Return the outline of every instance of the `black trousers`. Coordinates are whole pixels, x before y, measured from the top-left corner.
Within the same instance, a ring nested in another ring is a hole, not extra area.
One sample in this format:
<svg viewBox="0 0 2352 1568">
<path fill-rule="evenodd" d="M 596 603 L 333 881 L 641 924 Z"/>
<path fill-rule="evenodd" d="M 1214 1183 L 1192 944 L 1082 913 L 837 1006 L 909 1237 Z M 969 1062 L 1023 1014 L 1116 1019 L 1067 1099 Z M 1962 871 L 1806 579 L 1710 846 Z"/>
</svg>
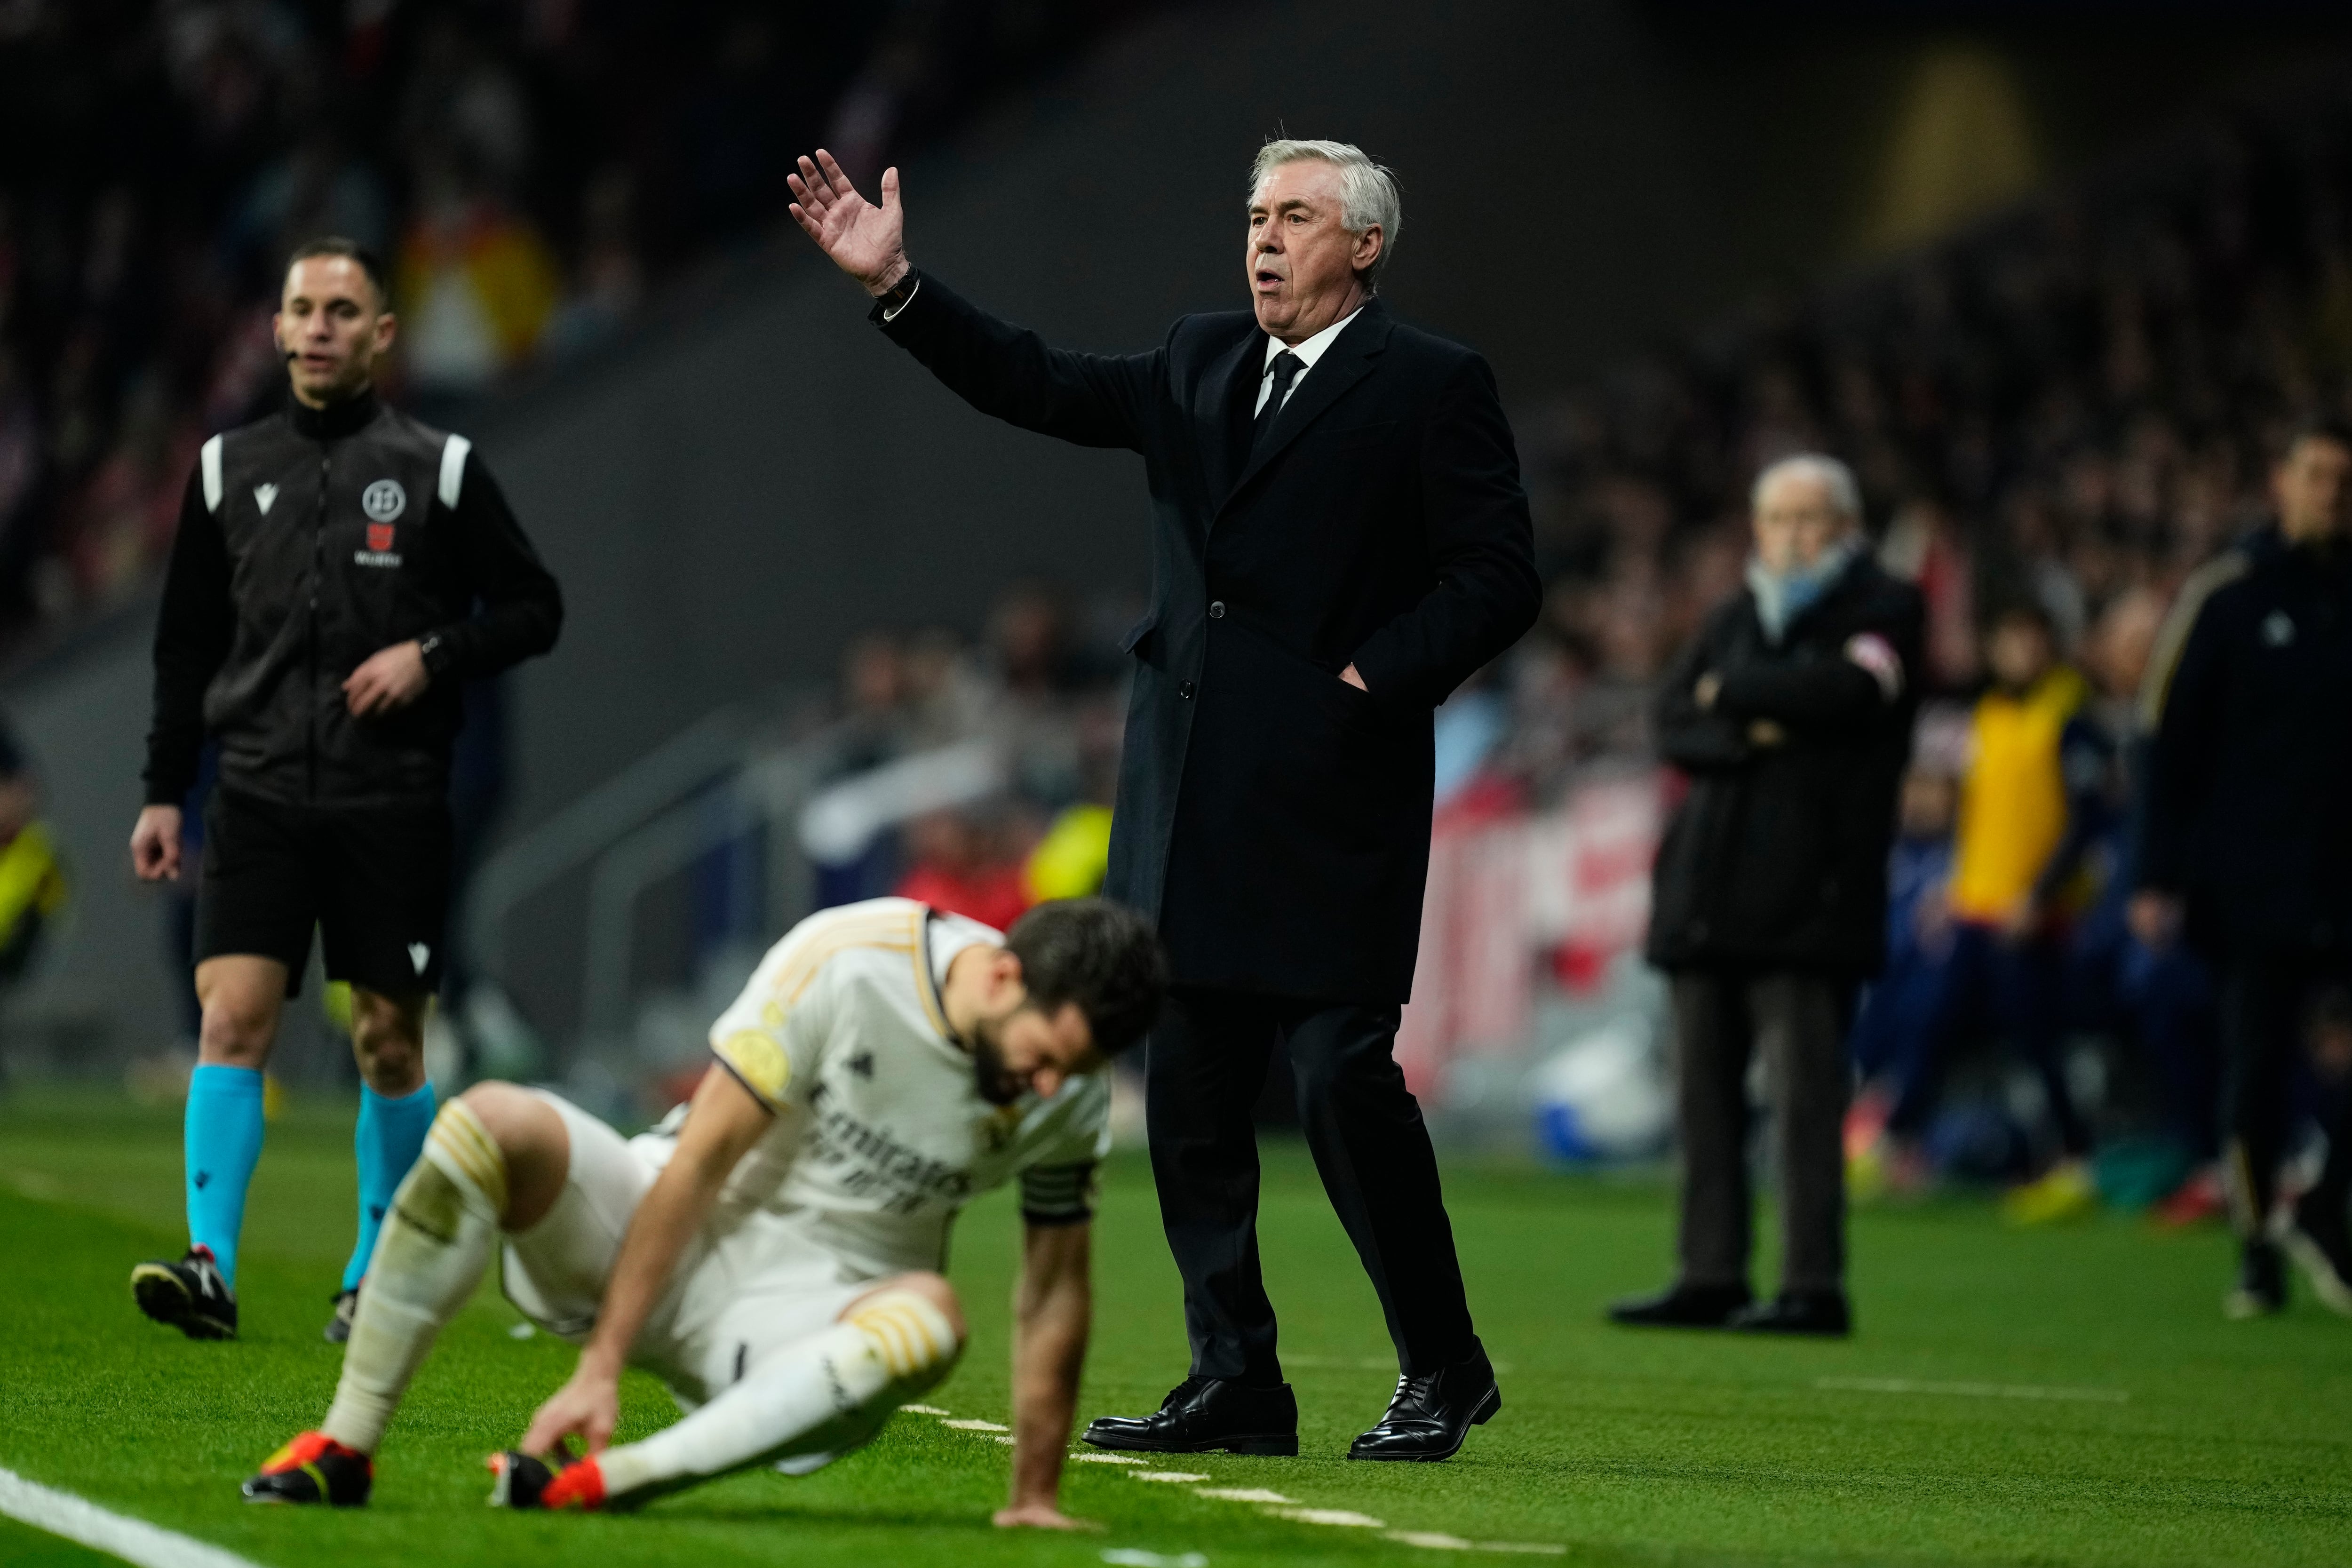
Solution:
<svg viewBox="0 0 2352 1568">
<path fill-rule="evenodd" d="M 1749 1278 L 1753 1199 L 1749 1184 L 1748 1078 L 1751 1052 L 1764 1060 L 1780 1191 L 1782 1290 L 1822 1293 L 1843 1289 L 1845 1200 L 1841 1132 L 1852 1079 L 1844 1047 L 1855 987 L 1848 982 L 1801 973 L 1685 972 L 1673 977 L 1678 1129 L 1683 1168 L 1678 1234 L 1679 1283 L 1693 1286 L 1745 1285 Z"/>
<path fill-rule="evenodd" d="M 1255 1228 L 1260 1172 L 1252 1113 L 1278 1040 L 1288 1046 L 1303 1130 L 1327 1192 L 1378 1293 L 1403 1373 L 1422 1374 L 1465 1359 L 1476 1346 L 1428 1130 L 1392 1057 L 1400 1008 L 1179 987 L 1147 1042 L 1148 1140 L 1166 1233 L 1182 1279 L 1193 1374 L 1268 1384 L 1281 1382 L 1274 1309 L 1264 1289 Z"/>
<path fill-rule="evenodd" d="M 2233 956 L 2224 969 L 2221 997 L 2221 1025 L 2226 1058 L 2226 1105 L 2232 1219 L 2242 1237 L 2261 1236 L 2275 1198 L 2280 1167 L 2290 1131 L 2290 1098 L 2294 1068 L 2304 1049 L 2310 1005 L 2322 986 L 2352 984 L 2352 949 L 2336 947 L 2251 952 Z M 2342 1092 L 2328 1133 L 2328 1154 L 2314 1202 L 2333 1202 L 2339 1215 L 2352 1189 L 2352 1091 Z"/>
</svg>

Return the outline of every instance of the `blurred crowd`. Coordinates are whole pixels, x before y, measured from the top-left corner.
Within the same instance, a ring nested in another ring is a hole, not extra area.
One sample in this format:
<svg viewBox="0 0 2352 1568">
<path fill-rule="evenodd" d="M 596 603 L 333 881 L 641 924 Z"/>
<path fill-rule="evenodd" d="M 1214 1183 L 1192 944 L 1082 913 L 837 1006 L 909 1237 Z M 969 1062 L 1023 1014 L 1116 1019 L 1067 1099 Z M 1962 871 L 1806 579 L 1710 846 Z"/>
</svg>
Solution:
<svg viewBox="0 0 2352 1568">
<path fill-rule="evenodd" d="M 944 627 L 866 633 L 846 649 L 828 777 L 804 819 L 803 837 L 824 906 L 897 892 L 1003 928 L 1037 900 L 1093 893 L 1104 877 L 1127 693 L 1118 636 L 1139 607 L 1118 595 L 1083 603 L 1048 583 L 1018 584 L 997 598 L 976 645 Z"/>
<path fill-rule="evenodd" d="M 822 142 L 860 177 L 964 113 L 987 87 L 1053 59 L 1139 6 L 1141 0 L 901 0 L 865 6 L 794 6 L 735 0 L 13 0 L 0 6 L 0 645 L 119 602 L 146 580 L 168 547 L 181 490 L 203 437 L 252 416 L 280 394 L 268 321 L 288 249 L 320 232 L 348 235 L 390 259 L 404 331 L 394 392 L 428 413 L 479 393 L 529 365 L 587 350 L 636 315 L 666 279 L 726 248 L 756 243 L 781 216 L 786 159 Z"/>
</svg>

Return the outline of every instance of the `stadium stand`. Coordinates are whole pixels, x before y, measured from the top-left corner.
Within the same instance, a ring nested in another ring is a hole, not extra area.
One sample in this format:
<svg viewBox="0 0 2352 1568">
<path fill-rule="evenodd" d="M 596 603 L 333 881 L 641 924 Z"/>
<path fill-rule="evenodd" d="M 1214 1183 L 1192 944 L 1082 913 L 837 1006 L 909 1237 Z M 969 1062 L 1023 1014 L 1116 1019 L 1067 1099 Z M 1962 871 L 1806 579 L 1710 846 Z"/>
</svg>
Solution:
<svg viewBox="0 0 2352 1568">
<path fill-rule="evenodd" d="M 731 0 L 676 5 L 357 0 L 29 0 L 0 8 L 0 649 L 121 604 L 149 582 L 169 543 L 181 488 L 199 441 L 278 395 L 268 321 L 282 255 L 303 237 L 338 231 L 375 247 L 391 261 L 408 337 L 401 396 L 440 412 L 533 367 L 567 363 L 612 337 L 673 281 L 758 244 L 781 209 L 786 150 L 824 140 L 863 174 L 957 122 L 990 89 L 1055 62 L 1146 5 L 952 0 L 793 12 Z"/>
</svg>

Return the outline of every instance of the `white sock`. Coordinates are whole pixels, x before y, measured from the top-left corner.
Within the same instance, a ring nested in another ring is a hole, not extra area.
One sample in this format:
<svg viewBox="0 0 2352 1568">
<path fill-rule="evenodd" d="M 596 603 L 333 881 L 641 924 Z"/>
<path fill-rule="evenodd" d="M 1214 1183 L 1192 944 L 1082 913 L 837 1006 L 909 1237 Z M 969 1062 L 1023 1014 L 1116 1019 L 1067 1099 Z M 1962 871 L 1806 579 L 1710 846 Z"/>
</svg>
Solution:
<svg viewBox="0 0 2352 1568">
<path fill-rule="evenodd" d="M 395 1193 L 358 1301 L 336 1394 L 320 1429 L 331 1439 L 363 1453 L 373 1454 L 405 1389 L 442 1326 L 467 1301 L 492 1255 L 508 1195 L 504 1155 L 477 1116 L 459 1100 L 442 1106 L 428 1133 L 423 1152 Z"/>
<path fill-rule="evenodd" d="M 632 1501 L 743 1468 L 797 1454 L 840 1452 L 868 1440 L 902 1402 L 937 1384 L 951 1369 L 961 1347 L 948 1319 L 929 1300 L 911 1290 L 889 1290 L 862 1302 L 849 1318 L 773 1354 L 744 1379 L 673 1426 L 641 1442 L 609 1449 L 598 1457 L 606 1498 Z"/>
</svg>

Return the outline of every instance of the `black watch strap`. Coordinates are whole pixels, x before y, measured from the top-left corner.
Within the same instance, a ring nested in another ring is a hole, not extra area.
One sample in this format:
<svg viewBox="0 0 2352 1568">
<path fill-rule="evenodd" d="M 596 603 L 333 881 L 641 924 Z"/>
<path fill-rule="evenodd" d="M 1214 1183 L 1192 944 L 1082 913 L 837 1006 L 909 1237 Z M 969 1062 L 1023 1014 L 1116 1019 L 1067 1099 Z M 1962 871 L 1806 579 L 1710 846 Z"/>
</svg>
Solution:
<svg viewBox="0 0 2352 1568">
<path fill-rule="evenodd" d="M 877 298 L 878 307 L 885 315 L 894 314 L 907 304 L 914 295 L 919 279 L 919 273 L 910 266 L 895 285 Z"/>
<path fill-rule="evenodd" d="M 437 678 L 446 672 L 456 653 L 445 635 L 439 632 L 429 633 L 417 640 L 421 660 L 428 674 Z"/>
</svg>

